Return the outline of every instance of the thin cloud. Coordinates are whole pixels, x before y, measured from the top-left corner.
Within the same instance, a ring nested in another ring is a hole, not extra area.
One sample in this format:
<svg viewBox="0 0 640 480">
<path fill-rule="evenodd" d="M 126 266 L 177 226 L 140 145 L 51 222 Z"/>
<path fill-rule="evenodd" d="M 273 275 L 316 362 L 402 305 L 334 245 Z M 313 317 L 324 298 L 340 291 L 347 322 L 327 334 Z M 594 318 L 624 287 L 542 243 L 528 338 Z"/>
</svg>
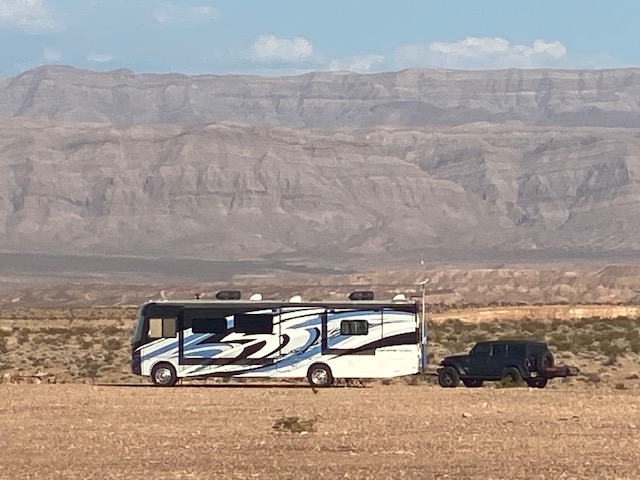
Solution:
<svg viewBox="0 0 640 480">
<path fill-rule="evenodd" d="M 414 67 L 437 67 L 466 69 L 479 68 L 529 68 L 562 66 L 568 62 L 566 46 L 560 42 L 554 41 L 536 40 L 530 44 L 512 44 L 504 38 L 476 37 L 469 37 L 455 42 L 436 42 L 426 45 L 409 45 L 398 48 L 395 53 L 393 60 L 396 65 L 401 68 Z"/>
<path fill-rule="evenodd" d="M 63 57 L 62 53 L 57 48 L 53 47 L 47 47 L 43 50 L 42 59 L 46 64 L 53 64 L 58 63 L 62 61 Z"/>
<path fill-rule="evenodd" d="M 107 63 L 116 60 L 116 57 L 112 55 L 108 54 L 98 53 L 91 53 L 87 55 L 87 61 L 94 63 Z"/>
<path fill-rule="evenodd" d="M 359 73 L 369 73 L 379 71 L 384 68 L 386 62 L 386 58 L 384 55 L 374 54 L 366 55 L 347 57 L 343 59 L 332 60 L 329 65 L 329 70 L 334 71 L 349 71 Z"/>
<path fill-rule="evenodd" d="M 211 6 L 199 5 L 201 6 L 166 5 L 155 10 L 152 15 L 155 21 L 161 24 L 165 25 L 187 23 L 202 23 L 218 19 L 219 14 L 218 10 Z"/>
<path fill-rule="evenodd" d="M 311 58 L 314 52 L 313 45 L 306 39 L 302 37 L 288 38 L 279 38 L 273 35 L 260 35 L 255 40 L 251 48 L 252 56 L 257 59 L 264 60 L 295 61 Z"/>
<path fill-rule="evenodd" d="M 54 14 L 48 7 L 45 0 L 0 0 L 0 29 L 12 29 L 32 34 L 49 33 L 60 31 L 62 27 L 60 23 Z"/>
<path fill-rule="evenodd" d="M 493 69 L 518 68 L 551 68 L 566 67 L 572 64 L 569 59 L 567 49 L 563 43 L 556 41 L 535 40 L 530 44 L 512 44 L 506 39 L 498 37 L 469 37 L 455 42 L 435 42 L 424 45 L 407 45 L 399 47 L 392 54 L 372 54 L 335 59 L 329 62 L 328 69 L 333 71 L 346 70 L 361 73 L 368 73 L 399 70 L 409 68 Z"/>
</svg>

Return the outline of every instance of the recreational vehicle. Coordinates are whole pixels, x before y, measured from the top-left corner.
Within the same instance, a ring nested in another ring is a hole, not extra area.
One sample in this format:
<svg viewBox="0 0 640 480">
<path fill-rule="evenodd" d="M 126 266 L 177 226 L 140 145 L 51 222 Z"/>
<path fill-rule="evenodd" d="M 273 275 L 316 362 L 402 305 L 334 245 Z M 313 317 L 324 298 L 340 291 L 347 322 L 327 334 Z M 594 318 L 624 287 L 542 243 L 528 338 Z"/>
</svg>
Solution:
<svg viewBox="0 0 640 480">
<path fill-rule="evenodd" d="M 240 300 L 240 292 L 226 291 L 218 293 L 216 300 L 199 299 L 180 301 L 150 301 L 140 307 L 136 329 L 132 341 L 132 373 L 148 377 L 157 386 L 173 386 L 179 379 L 215 376 L 267 378 L 306 378 L 314 387 L 329 387 L 338 379 L 357 379 L 386 378 L 418 373 L 426 357 L 426 332 L 419 319 L 420 303 L 401 298 L 385 302 L 373 300 L 373 292 L 353 292 L 348 300 L 302 302 L 299 297 L 287 302 L 268 300 Z"/>
</svg>

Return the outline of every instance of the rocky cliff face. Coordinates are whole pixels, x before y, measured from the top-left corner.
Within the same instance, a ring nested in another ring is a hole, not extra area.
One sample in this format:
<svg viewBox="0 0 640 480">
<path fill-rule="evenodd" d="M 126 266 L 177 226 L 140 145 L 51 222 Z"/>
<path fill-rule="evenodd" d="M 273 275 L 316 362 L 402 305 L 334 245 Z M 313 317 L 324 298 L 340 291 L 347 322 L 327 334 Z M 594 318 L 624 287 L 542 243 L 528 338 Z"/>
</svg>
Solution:
<svg viewBox="0 0 640 480">
<path fill-rule="evenodd" d="M 66 67 L 41 67 L 0 83 L 0 116 L 44 116 L 48 118 L 89 122 L 107 122 L 119 124 L 166 123 L 186 125 L 234 121 L 258 125 L 329 129 L 350 127 L 367 128 L 383 125 L 410 127 L 429 125 L 446 125 L 482 121 L 499 123 L 518 121 L 536 125 L 640 127 L 640 69 L 585 71 L 515 70 L 473 72 L 440 70 L 416 70 L 368 75 L 345 73 L 314 73 L 295 77 L 273 78 L 230 76 L 138 75 L 126 70 L 97 73 Z"/>
<path fill-rule="evenodd" d="M 316 74 L 288 78 L 188 77 L 177 75 L 135 75 L 126 71 L 95 73 L 49 66 L 0 82 L 0 238 L 0 251 L 235 260 L 273 259 L 336 266 L 360 259 L 373 266 L 428 255 L 426 259 L 516 261 L 526 255 L 539 260 L 640 252 L 640 135 L 627 126 L 640 125 L 640 71 L 516 71 L 482 72 L 414 71 L 378 75 Z"/>
<path fill-rule="evenodd" d="M 640 224 L 636 221 L 640 206 L 640 137 L 633 130 L 472 125 L 454 128 L 390 129 L 328 133 L 222 124 L 200 126 L 142 125 L 125 127 L 40 120 L 4 119 L 0 123 L 0 203 L 0 250 L 202 258 L 232 260 L 276 257 L 328 264 L 363 255 L 380 264 L 428 250 L 452 258 L 469 251 L 480 258 L 494 251 L 549 250 L 619 251 L 640 249 Z"/>
</svg>

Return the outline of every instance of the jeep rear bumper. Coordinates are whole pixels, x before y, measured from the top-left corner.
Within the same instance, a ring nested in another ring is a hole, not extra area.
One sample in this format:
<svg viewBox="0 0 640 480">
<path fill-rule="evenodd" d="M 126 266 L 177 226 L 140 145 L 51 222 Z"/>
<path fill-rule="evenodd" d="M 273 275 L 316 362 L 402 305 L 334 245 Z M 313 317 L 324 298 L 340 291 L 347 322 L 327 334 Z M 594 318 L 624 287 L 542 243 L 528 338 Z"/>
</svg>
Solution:
<svg viewBox="0 0 640 480">
<path fill-rule="evenodd" d="M 574 366 L 563 366 L 550 367 L 546 368 L 541 375 L 549 379 L 561 377 L 565 377 L 576 376 L 579 374 L 579 369 Z"/>
</svg>

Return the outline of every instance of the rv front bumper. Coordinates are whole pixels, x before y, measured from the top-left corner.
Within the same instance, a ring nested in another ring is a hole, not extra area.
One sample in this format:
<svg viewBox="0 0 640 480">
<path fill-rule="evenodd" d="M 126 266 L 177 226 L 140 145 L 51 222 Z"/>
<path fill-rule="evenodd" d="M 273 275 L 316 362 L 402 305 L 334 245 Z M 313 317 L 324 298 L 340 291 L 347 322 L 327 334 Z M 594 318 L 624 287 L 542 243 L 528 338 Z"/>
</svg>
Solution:
<svg viewBox="0 0 640 480">
<path fill-rule="evenodd" d="M 131 361 L 131 370 L 133 374 L 137 375 L 141 375 L 141 358 L 139 350 L 138 352 L 133 353 Z"/>
</svg>

